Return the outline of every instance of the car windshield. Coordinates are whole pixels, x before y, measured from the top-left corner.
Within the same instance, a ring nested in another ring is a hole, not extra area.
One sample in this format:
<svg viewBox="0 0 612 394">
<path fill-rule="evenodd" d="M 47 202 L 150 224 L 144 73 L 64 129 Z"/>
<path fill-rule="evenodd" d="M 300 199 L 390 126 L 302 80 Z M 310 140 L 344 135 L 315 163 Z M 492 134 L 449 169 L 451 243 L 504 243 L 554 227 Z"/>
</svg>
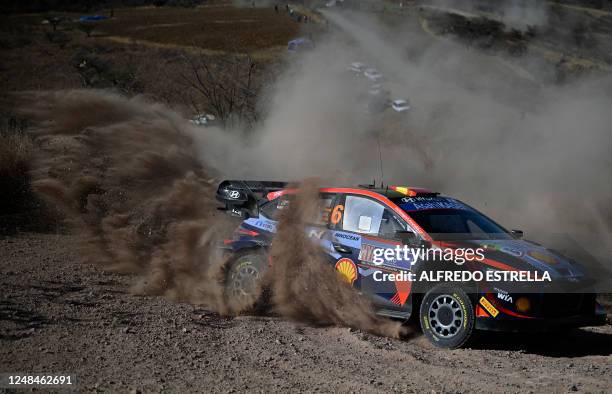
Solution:
<svg viewBox="0 0 612 394">
<path fill-rule="evenodd" d="M 487 217 L 473 210 L 455 209 L 427 209 L 408 212 L 409 216 L 424 230 L 435 240 L 472 240 L 495 239 L 512 239 L 511 234 Z"/>
</svg>

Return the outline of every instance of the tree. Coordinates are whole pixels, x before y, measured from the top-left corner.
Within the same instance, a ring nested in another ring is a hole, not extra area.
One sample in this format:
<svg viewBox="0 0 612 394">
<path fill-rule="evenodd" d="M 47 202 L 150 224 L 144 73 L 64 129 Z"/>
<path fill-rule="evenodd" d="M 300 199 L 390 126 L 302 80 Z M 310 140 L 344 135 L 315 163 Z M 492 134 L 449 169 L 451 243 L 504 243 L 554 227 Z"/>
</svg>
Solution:
<svg viewBox="0 0 612 394">
<path fill-rule="evenodd" d="M 87 36 L 87 37 L 91 37 L 93 31 L 95 27 L 95 24 L 91 22 L 80 22 L 78 26 L 79 30 L 83 31 Z"/>
<path fill-rule="evenodd" d="M 63 18 L 58 16 L 52 16 L 47 19 L 52 26 L 53 31 L 55 32 L 60 23 L 63 21 Z"/>
<path fill-rule="evenodd" d="M 189 68 L 189 73 L 181 75 L 182 80 L 190 87 L 191 93 L 197 97 L 190 96 L 192 106 L 198 113 L 202 109 L 206 112 L 215 115 L 225 127 L 239 126 L 249 128 L 258 120 L 258 114 L 256 108 L 256 96 L 258 89 L 254 76 L 257 65 L 248 54 L 234 53 L 220 57 L 218 56 L 212 57 L 202 54 L 194 57 L 185 57 Z"/>
</svg>

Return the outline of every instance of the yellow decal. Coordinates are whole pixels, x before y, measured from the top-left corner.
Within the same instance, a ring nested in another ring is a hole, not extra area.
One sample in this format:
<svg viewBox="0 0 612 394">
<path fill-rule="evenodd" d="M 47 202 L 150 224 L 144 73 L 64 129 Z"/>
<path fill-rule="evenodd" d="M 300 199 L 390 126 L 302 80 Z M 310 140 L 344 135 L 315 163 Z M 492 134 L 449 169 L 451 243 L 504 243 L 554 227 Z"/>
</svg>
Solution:
<svg viewBox="0 0 612 394">
<path fill-rule="evenodd" d="M 458 300 L 463 312 L 464 316 L 468 315 L 467 314 L 466 308 L 464 303 L 460 297 L 456 294 L 453 294 L 454 297 Z M 467 328 L 467 319 L 464 319 L 464 328 Z"/>
<path fill-rule="evenodd" d="M 494 317 L 496 317 L 499 313 L 499 312 L 483 295 L 480 300 L 480 304 Z"/>
<path fill-rule="evenodd" d="M 530 256 L 542 262 L 552 265 L 557 264 L 557 259 L 553 256 L 549 254 L 533 250 L 526 253 Z"/>
<path fill-rule="evenodd" d="M 409 189 L 406 187 L 398 187 L 400 186 L 396 187 L 395 188 L 396 191 L 405 195 L 408 195 L 409 193 Z"/>
<path fill-rule="evenodd" d="M 348 283 L 352 285 L 357 278 L 357 269 L 353 261 L 347 258 L 342 258 L 336 263 L 335 267 L 338 272 L 344 280 Z"/>
</svg>

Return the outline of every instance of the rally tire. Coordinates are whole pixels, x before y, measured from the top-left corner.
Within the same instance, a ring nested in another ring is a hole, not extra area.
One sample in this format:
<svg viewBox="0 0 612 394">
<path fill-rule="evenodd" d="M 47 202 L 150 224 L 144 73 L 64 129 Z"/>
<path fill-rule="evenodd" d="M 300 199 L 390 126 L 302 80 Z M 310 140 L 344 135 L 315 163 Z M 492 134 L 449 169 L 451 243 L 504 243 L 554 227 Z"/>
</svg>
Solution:
<svg viewBox="0 0 612 394">
<path fill-rule="evenodd" d="M 438 284 L 430 289 L 424 296 L 420 306 L 419 317 L 421 327 L 424 334 L 430 342 L 437 347 L 449 349 L 456 349 L 464 346 L 473 338 L 475 318 L 473 303 L 467 294 L 460 288 L 446 284 Z"/>
<path fill-rule="evenodd" d="M 264 274 L 268 267 L 266 259 L 263 254 L 254 251 L 240 254 L 235 257 L 227 266 L 225 278 L 225 297 L 230 305 L 240 305 L 241 309 L 260 310 L 264 309 L 268 302 L 268 291 L 263 286 L 263 280 Z"/>
</svg>

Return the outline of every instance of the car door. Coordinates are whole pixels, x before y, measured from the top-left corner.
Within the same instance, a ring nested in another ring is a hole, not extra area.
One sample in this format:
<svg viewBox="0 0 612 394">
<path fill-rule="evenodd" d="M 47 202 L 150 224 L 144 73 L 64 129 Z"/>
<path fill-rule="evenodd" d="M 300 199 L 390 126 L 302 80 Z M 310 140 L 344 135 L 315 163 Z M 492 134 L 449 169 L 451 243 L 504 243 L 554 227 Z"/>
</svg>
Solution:
<svg viewBox="0 0 612 394">
<path fill-rule="evenodd" d="M 355 212 L 347 219 L 344 205 L 348 201 L 353 212 L 354 196 L 340 195 L 336 200 L 330 213 L 329 222 L 330 256 L 335 268 L 345 281 L 358 289 L 360 288 L 360 277 L 358 269 L 359 255 L 361 247 L 361 241 L 362 233 L 358 231 L 353 222 Z M 368 209 L 367 204 L 363 203 L 362 210 Z M 370 210 L 374 209 L 373 205 L 368 207 Z M 374 212 L 368 213 L 373 216 Z"/>
<path fill-rule="evenodd" d="M 410 230 L 407 224 L 386 205 L 372 198 L 356 195 L 345 195 L 333 209 L 330 218 L 330 222 L 332 226 L 332 240 L 336 256 L 336 269 L 363 294 L 371 299 L 379 309 L 388 310 L 392 316 L 396 312 L 405 312 L 410 310 L 409 297 L 412 284 L 406 280 L 400 280 L 396 274 L 408 273 L 413 259 L 411 254 L 399 258 L 385 259 L 381 262 L 374 258 L 377 253 L 384 254 L 384 250 L 390 249 L 403 248 L 403 244 L 396 236 L 396 231 Z M 352 267 L 356 267 L 354 275 Z M 394 274 L 391 278 L 386 274 Z"/>
<path fill-rule="evenodd" d="M 308 237 L 314 242 L 318 244 L 330 255 L 334 252 L 330 234 L 330 220 L 332 209 L 338 197 L 337 193 L 320 193 L 319 196 L 318 206 L 314 217 L 308 220 L 308 224 L 305 229 Z"/>
</svg>

